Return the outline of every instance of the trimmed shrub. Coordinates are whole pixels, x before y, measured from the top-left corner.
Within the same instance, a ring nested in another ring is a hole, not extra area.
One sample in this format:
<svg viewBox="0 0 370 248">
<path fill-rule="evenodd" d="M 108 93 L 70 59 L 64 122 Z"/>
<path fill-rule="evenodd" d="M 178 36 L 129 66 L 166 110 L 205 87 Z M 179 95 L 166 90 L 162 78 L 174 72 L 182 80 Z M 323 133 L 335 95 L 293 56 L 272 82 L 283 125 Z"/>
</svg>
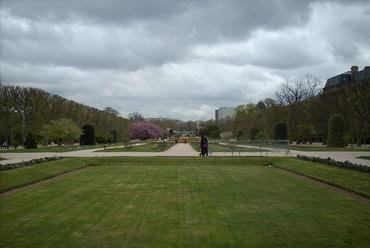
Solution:
<svg viewBox="0 0 370 248">
<path fill-rule="evenodd" d="M 117 143 L 118 141 L 118 132 L 115 130 L 111 130 L 110 134 L 111 132 L 112 143 Z"/>
<path fill-rule="evenodd" d="M 259 101 L 256 106 L 256 108 L 258 111 L 262 111 L 266 109 L 266 106 L 264 102 L 263 101 Z"/>
<path fill-rule="evenodd" d="M 275 140 L 286 140 L 287 138 L 287 127 L 285 123 L 277 123 L 274 128 Z"/>
<path fill-rule="evenodd" d="M 220 134 L 221 132 L 218 126 L 214 125 L 208 125 L 207 127 L 206 125 L 205 131 L 208 137 L 212 139 L 218 139 L 220 138 Z"/>
<path fill-rule="evenodd" d="M 37 148 L 37 144 L 36 137 L 32 134 L 28 134 L 25 142 L 24 147 L 28 149 Z"/>
<path fill-rule="evenodd" d="M 85 125 L 82 127 L 83 131 L 83 132 L 80 138 L 80 145 L 95 145 L 95 131 L 93 126 L 91 125 Z"/>
<path fill-rule="evenodd" d="M 97 134 L 96 137 L 96 143 L 101 144 L 109 143 L 108 142 L 108 138 L 103 134 Z"/>
<path fill-rule="evenodd" d="M 256 140 L 264 140 L 268 137 L 264 134 L 266 133 L 261 132 L 258 132 L 256 136 L 255 137 Z"/>
<path fill-rule="evenodd" d="M 346 133 L 343 137 L 344 140 L 347 146 L 349 144 L 354 144 L 355 142 L 354 136 L 350 133 Z"/>
<path fill-rule="evenodd" d="M 54 120 L 47 124 L 43 126 L 42 130 L 41 131 L 41 135 L 44 139 L 45 144 L 49 142 L 47 141 L 56 141 L 60 146 L 62 143 L 66 143 L 73 144 L 79 138 L 82 132 L 81 128 L 71 119 L 61 118 L 63 119 Z"/>
<path fill-rule="evenodd" d="M 345 146 L 345 142 L 343 138 L 344 136 L 344 127 L 345 129 L 344 122 L 344 117 L 339 114 L 335 114 L 330 117 L 328 127 L 328 133 L 327 146 L 334 147 L 343 147 Z"/>
<path fill-rule="evenodd" d="M 257 139 L 257 135 L 259 134 L 259 129 L 257 128 L 253 128 L 250 133 L 250 139 L 253 140 Z"/>
<path fill-rule="evenodd" d="M 237 130 L 235 135 L 237 139 L 240 139 L 245 138 L 245 134 L 244 130 L 240 129 L 238 130 Z"/>
</svg>

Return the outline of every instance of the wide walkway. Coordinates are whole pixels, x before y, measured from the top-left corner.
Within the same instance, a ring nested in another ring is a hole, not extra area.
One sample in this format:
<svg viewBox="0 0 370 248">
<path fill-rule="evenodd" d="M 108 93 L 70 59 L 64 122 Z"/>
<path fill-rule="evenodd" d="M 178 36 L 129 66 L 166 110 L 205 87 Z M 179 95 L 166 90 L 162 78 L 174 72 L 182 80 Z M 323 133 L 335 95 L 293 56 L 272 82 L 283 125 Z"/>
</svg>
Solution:
<svg viewBox="0 0 370 248">
<path fill-rule="evenodd" d="M 109 157 L 113 156 L 142 157 L 169 156 L 167 157 L 176 156 L 185 156 L 192 157 L 199 156 L 197 151 L 196 151 L 188 144 L 178 143 L 166 151 L 162 152 L 96 152 L 103 148 L 75 151 L 60 153 L 53 153 L 49 152 L 45 153 L 0 153 L 0 157 L 7 159 L 5 160 L 0 160 L 0 164 L 15 163 L 43 157 L 61 156 L 66 157 Z M 279 151 L 259 152 L 236 152 L 232 153 L 228 152 L 216 152 L 212 153 L 212 156 L 267 156 L 272 157 L 276 156 L 281 157 L 294 157 L 298 154 L 317 157 L 325 158 L 329 157 L 338 161 L 343 161 L 347 160 L 354 163 L 370 166 L 370 160 L 359 159 L 360 156 L 370 156 L 370 152 L 365 151 L 363 152 L 319 152 L 297 151 L 292 150 L 288 152 L 284 149 Z"/>
<path fill-rule="evenodd" d="M 188 144 L 179 143 L 173 146 L 169 149 L 163 152 L 97 152 L 103 148 L 83 150 L 66 152 L 60 152 L 54 153 L 50 152 L 40 153 L 0 153 L 0 157 L 7 159 L 5 160 L 0 160 L 0 164 L 14 163 L 36 159 L 46 157 L 60 156 L 67 157 L 110 157 L 114 156 L 138 157 L 144 157 L 167 156 L 189 156 L 191 157 L 198 156 L 198 153 Z"/>
<path fill-rule="evenodd" d="M 169 149 L 163 152 L 161 156 L 198 156 L 198 153 L 188 144 L 179 143 L 173 146 Z"/>
<path fill-rule="evenodd" d="M 142 157 L 165 156 L 197 156 L 197 152 L 193 150 L 191 146 L 187 144 L 180 143 L 173 146 L 169 149 L 163 152 L 98 152 L 100 149 L 83 150 L 63 153 L 60 154 L 60 156 L 69 157 L 100 157 L 121 156 L 128 156 L 130 157 L 135 156 Z"/>
</svg>

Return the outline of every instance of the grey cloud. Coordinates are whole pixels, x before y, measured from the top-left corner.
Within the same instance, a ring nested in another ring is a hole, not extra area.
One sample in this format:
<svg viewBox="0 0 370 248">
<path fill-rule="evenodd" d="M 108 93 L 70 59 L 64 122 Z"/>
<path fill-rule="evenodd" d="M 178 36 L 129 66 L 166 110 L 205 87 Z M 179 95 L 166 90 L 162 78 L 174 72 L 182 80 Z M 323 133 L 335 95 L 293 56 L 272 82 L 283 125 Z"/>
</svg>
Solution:
<svg viewBox="0 0 370 248">
<path fill-rule="evenodd" d="M 191 0 L 175 1 L 169 0 L 147 1 L 130 0 L 122 1 L 93 1 L 0 0 L 0 33 L 0 75 L 3 83 L 39 87 L 54 93 L 100 108 L 111 106 L 125 113 L 138 111 L 149 117 L 158 116 L 188 119 L 205 119 L 213 117 L 213 107 L 228 106 L 257 101 L 272 95 L 278 84 L 288 77 L 311 73 L 323 79 L 348 69 L 349 65 L 368 62 L 370 54 L 370 33 L 364 28 L 370 25 L 370 5 L 368 1 L 305 1 L 287 0 L 265 1 Z"/>
<path fill-rule="evenodd" d="M 254 2 L 242 1 L 110 1 L 34 1 L 30 2 L 17 0 L 9 1 L 4 0 L 2 6 L 4 11 L 2 28 L 4 36 L 1 46 L 3 57 L 8 60 L 42 64 L 71 65 L 84 69 L 89 68 L 118 68 L 124 70 L 136 70 L 144 66 L 159 65 L 169 62 L 179 61 L 187 59 L 187 52 L 193 44 L 206 43 L 215 43 L 244 36 L 257 27 L 276 28 L 286 25 L 294 25 L 307 18 L 309 2 L 281 1 L 272 3 L 265 1 Z M 14 23 L 7 26 L 7 21 Z M 19 26 L 26 26 L 22 30 Z"/>
<path fill-rule="evenodd" d="M 31 1 L 23 0 L 2 0 L 2 7 L 9 10 L 16 15 L 24 17 L 29 19 L 45 21 L 46 20 L 53 22 L 84 21 L 114 23 L 118 23 L 122 24 L 126 22 L 130 23 L 134 21 L 151 20 L 151 19 L 164 18 L 173 15 L 182 10 L 184 7 L 183 1 L 160 0 L 152 1 L 124 0 L 126 1 L 106 0 L 81 0 L 77 1 L 73 0 L 65 0 L 61 1 L 57 0 L 35 0 Z"/>
</svg>

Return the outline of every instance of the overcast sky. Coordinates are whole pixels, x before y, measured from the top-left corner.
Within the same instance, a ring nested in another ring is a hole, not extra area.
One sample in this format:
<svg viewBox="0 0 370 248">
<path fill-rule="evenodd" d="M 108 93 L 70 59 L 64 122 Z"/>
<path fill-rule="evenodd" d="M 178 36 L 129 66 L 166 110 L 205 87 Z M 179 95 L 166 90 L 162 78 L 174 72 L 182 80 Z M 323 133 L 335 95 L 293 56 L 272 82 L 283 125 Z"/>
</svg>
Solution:
<svg viewBox="0 0 370 248">
<path fill-rule="evenodd" d="M 146 117 L 168 117 L 186 120 L 202 120 L 214 118 L 214 109 L 223 106 L 235 106 L 269 97 L 286 78 L 303 76 L 308 73 L 320 78 L 324 83 L 327 78 L 345 71 L 352 65 L 364 66 L 370 64 L 370 1 L 340 0 L 324 1 L 274 0 L 211 0 L 124 0 L 120 1 L 102 0 L 79 1 L 75 0 L 0 0 L 0 53 L 0 69 L 2 84 L 7 85 L 18 85 L 41 88 L 47 91 L 101 109 L 110 105 L 124 116 L 131 112 L 140 112 Z"/>
</svg>

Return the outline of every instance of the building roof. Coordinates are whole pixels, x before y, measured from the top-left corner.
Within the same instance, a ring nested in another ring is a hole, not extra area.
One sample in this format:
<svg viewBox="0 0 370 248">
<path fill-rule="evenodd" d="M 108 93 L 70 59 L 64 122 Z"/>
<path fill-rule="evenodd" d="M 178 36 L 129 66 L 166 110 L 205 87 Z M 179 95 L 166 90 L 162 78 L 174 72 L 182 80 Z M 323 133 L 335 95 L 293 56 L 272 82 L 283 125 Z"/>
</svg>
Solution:
<svg viewBox="0 0 370 248">
<path fill-rule="evenodd" d="M 327 80 L 325 87 L 325 88 L 329 88 L 343 84 L 343 81 L 347 81 L 349 77 L 349 81 L 352 73 L 349 71 L 343 73 L 332 77 L 328 79 Z"/>
<path fill-rule="evenodd" d="M 370 66 L 365 66 L 363 70 L 354 73 L 354 79 L 351 71 L 347 71 L 345 72 L 330 78 L 327 81 L 324 88 L 324 91 L 329 89 L 338 87 L 342 86 L 355 82 L 361 81 L 366 79 L 370 79 Z"/>
</svg>

